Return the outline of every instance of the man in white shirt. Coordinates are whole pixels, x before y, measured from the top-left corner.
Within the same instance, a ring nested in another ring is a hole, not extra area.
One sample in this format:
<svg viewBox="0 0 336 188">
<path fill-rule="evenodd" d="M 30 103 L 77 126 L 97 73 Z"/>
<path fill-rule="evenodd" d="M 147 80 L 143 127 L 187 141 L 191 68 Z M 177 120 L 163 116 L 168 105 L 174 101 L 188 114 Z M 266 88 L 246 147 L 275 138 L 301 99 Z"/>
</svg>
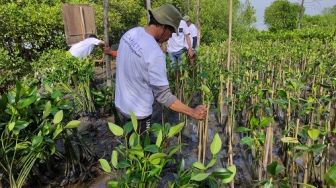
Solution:
<svg viewBox="0 0 336 188">
<path fill-rule="evenodd" d="M 189 37 L 190 37 L 191 45 L 194 53 L 192 57 L 189 57 L 190 63 L 193 63 L 195 58 L 195 52 L 196 52 L 195 50 L 197 46 L 198 33 L 198 29 L 197 28 L 191 21 L 189 16 L 185 15 L 182 19 L 186 21 L 190 34 Z M 185 47 L 187 48 L 188 47 L 187 43 L 185 43 Z"/>
<path fill-rule="evenodd" d="M 96 35 L 90 35 L 89 37 L 71 46 L 71 47 L 69 50 L 69 51 L 74 57 L 78 57 L 79 58 L 84 59 L 89 55 L 90 55 L 95 46 L 100 45 L 98 46 L 102 46 L 104 45 L 104 41 L 97 39 Z"/>
<path fill-rule="evenodd" d="M 189 32 L 188 26 L 185 20 L 181 20 L 178 28 L 178 32 L 177 33 L 173 33 L 171 38 L 168 40 L 167 45 L 167 51 L 172 62 L 172 66 L 175 67 L 179 62 L 180 64 L 181 56 L 185 51 L 188 51 L 188 56 L 189 58 L 193 56 L 192 44 L 191 43 L 189 35 L 190 35 L 190 30 Z"/>
<path fill-rule="evenodd" d="M 191 108 L 181 102 L 176 96 L 171 93 L 167 77 L 166 66 L 166 60 L 165 55 L 161 49 L 160 44 L 167 41 L 177 29 L 181 19 L 179 11 L 172 4 L 165 4 L 153 10 L 149 10 L 150 18 L 149 24 L 144 27 L 136 27 L 126 32 L 122 37 L 119 44 L 116 67 L 115 105 L 117 109 L 121 125 L 130 120 L 131 113 L 134 113 L 138 121 L 138 131 L 142 133 L 149 129 L 151 117 L 153 111 L 152 107 L 154 100 L 177 112 L 180 112 L 199 120 L 205 119 L 206 113 L 206 108 L 203 104 L 193 108 Z M 105 49 L 104 52 L 109 52 L 109 49 Z"/>
<path fill-rule="evenodd" d="M 190 34 L 189 36 L 190 38 L 192 49 L 195 50 L 197 46 L 198 29 L 197 28 L 191 21 L 189 15 L 188 17 L 187 15 L 182 18 L 186 21 Z M 188 47 L 187 43 L 185 43 L 185 47 L 187 48 Z"/>
</svg>

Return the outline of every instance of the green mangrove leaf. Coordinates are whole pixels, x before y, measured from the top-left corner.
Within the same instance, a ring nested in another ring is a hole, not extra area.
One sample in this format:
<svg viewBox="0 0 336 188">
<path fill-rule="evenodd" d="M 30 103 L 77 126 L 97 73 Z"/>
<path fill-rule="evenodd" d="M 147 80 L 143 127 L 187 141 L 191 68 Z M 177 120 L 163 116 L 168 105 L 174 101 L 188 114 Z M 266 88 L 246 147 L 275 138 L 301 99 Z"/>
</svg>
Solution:
<svg viewBox="0 0 336 188">
<path fill-rule="evenodd" d="M 123 127 L 123 129 L 125 134 L 130 134 L 128 133 L 132 132 L 133 128 L 133 126 L 131 122 L 127 122 Z"/>
<path fill-rule="evenodd" d="M 17 107 L 18 109 L 22 109 L 30 105 L 36 101 L 37 100 L 37 96 L 33 95 L 35 96 L 31 96 L 27 98 L 19 100 L 18 104 L 17 102 Z"/>
<path fill-rule="evenodd" d="M 73 120 L 69 122 L 68 123 L 64 128 L 70 128 L 68 129 L 77 128 L 80 124 L 81 122 L 78 120 Z"/>
<path fill-rule="evenodd" d="M 220 150 L 222 146 L 222 142 L 220 138 L 218 133 L 216 133 L 210 146 L 211 153 L 214 155 L 216 155 Z"/>
<path fill-rule="evenodd" d="M 16 87 L 15 98 L 15 102 L 18 102 L 21 95 L 22 86 L 20 82 L 18 81 L 16 81 Z"/>
<path fill-rule="evenodd" d="M 18 131 L 23 129 L 27 127 L 27 126 L 31 123 L 23 120 L 18 120 L 15 122 L 15 126 L 14 129 Z"/>
<path fill-rule="evenodd" d="M 206 167 L 206 169 L 210 168 L 216 164 L 217 160 L 214 158 L 212 159 L 211 160 Z"/>
<path fill-rule="evenodd" d="M 293 148 L 297 150 L 308 151 L 310 148 L 308 146 L 304 145 L 298 145 Z"/>
<path fill-rule="evenodd" d="M 133 148 L 129 149 L 129 153 L 137 156 L 141 158 L 145 157 L 144 156 L 144 152 L 143 148 L 139 145 L 135 146 Z"/>
<path fill-rule="evenodd" d="M 271 117 L 262 117 L 260 124 L 260 127 L 264 128 L 268 126 L 269 124 L 273 122 L 273 118 Z"/>
<path fill-rule="evenodd" d="M 259 127 L 258 126 L 259 124 L 259 120 L 257 118 L 253 116 L 250 120 L 250 123 L 253 128 Z"/>
<path fill-rule="evenodd" d="M 167 156 L 165 153 L 155 153 L 153 154 L 149 157 L 149 159 L 150 163 L 154 165 L 158 165 L 160 163 L 161 159 L 162 159 Z"/>
<path fill-rule="evenodd" d="M 315 140 L 319 137 L 320 133 L 320 130 L 318 129 L 309 129 L 308 132 L 309 137 L 313 140 Z"/>
<path fill-rule="evenodd" d="M 180 172 L 184 170 L 185 168 L 185 161 L 183 157 L 180 163 L 179 168 L 178 168 Z"/>
<path fill-rule="evenodd" d="M 190 180 L 195 181 L 199 181 L 197 182 L 205 180 L 210 174 L 211 173 L 197 173 L 199 174 L 192 175 Z"/>
<path fill-rule="evenodd" d="M 136 145 L 136 141 L 138 137 L 138 136 L 134 131 L 129 138 L 129 146 L 131 147 L 135 145 Z"/>
<path fill-rule="evenodd" d="M 293 137 L 283 137 L 282 139 L 281 137 L 281 141 L 285 143 L 299 143 L 298 139 Z"/>
<path fill-rule="evenodd" d="M 182 145 L 180 143 L 179 145 L 175 145 L 169 149 L 169 152 L 168 156 L 170 156 L 174 155 L 177 151 L 181 149 Z"/>
<path fill-rule="evenodd" d="M 254 143 L 254 139 L 250 137 L 246 136 L 248 137 L 243 137 L 240 141 L 241 144 L 250 146 L 251 147 L 252 147 Z"/>
<path fill-rule="evenodd" d="M 328 169 L 328 170 L 326 174 L 324 175 L 324 179 L 328 185 L 335 186 L 336 186 L 336 164 L 332 166 Z"/>
<path fill-rule="evenodd" d="M 54 124 L 57 124 L 61 122 L 63 118 L 63 110 L 59 110 L 55 115 L 53 121 Z"/>
<path fill-rule="evenodd" d="M 7 124 L 7 127 L 9 131 L 12 131 L 15 125 L 15 122 L 10 122 L 12 123 Z"/>
<path fill-rule="evenodd" d="M 62 93 L 58 90 L 56 90 L 52 92 L 51 97 L 54 99 L 56 99 L 62 96 Z"/>
<path fill-rule="evenodd" d="M 236 174 L 236 166 L 234 165 L 230 165 L 232 166 L 228 166 L 227 168 L 231 173 L 230 177 L 226 178 L 224 178 L 223 177 L 222 182 L 226 184 L 226 183 L 230 183 L 234 178 Z"/>
<path fill-rule="evenodd" d="M 144 151 L 150 152 L 153 153 L 157 153 L 158 151 L 158 147 L 155 145 L 147 145 L 146 147 L 145 145 Z"/>
<path fill-rule="evenodd" d="M 327 145 L 321 144 L 315 144 L 311 146 L 310 145 L 310 150 L 315 153 L 322 153 L 324 149 L 326 146 Z"/>
<path fill-rule="evenodd" d="M 203 170 L 207 168 L 204 166 L 205 165 L 199 162 L 195 162 L 191 165 L 194 167 L 198 169 Z"/>
<path fill-rule="evenodd" d="M 158 133 L 156 141 L 156 146 L 159 147 L 160 147 L 163 139 L 163 134 L 161 129 Z"/>
<path fill-rule="evenodd" d="M 23 141 L 25 142 L 21 142 L 15 145 L 15 149 L 19 150 L 28 148 L 31 144 L 31 142 L 27 141 Z"/>
<path fill-rule="evenodd" d="M 138 124 L 137 118 L 136 117 L 134 113 L 132 111 L 131 113 L 131 119 L 133 127 L 135 132 L 137 132 Z"/>
<path fill-rule="evenodd" d="M 182 130 L 184 126 L 184 122 L 183 122 L 181 123 L 180 123 L 177 125 L 170 128 L 168 134 L 168 138 L 171 138 L 177 134 Z"/>
<path fill-rule="evenodd" d="M 284 169 L 285 168 L 281 165 L 277 163 L 279 162 L 276 161 L 273 161 L 271 164 L 267 165 L 267 172 L 273 176 L 274 177 L 279 175 Z"/>
<path fill-rule="evenodd" d="M 201 89 L 204 93 L 209 94 L 212 92 L 210 90 L 206 85 L 202 84 Z"/>
<path fill-rule="evenodd" d="M 108 122 L 108 125 L 111 132 L 116 136 L 122 136 L 124 132 L 122 128 L 115 124 L 110 122 Z"/>
<path fill-rule="evenodd" d="M 285 90 L 281 89 L 279 89 L 278 92 L 279 97 L 283 99 L 287 99 L 287 94 Z"/>
<path fill-rule="evenodd" d="M 107 187 L 110 188 L 119 188 L 118 181 L 110 180 L 107 182 Z"/>
<path fill-rule="evenodd" d="M 263 188 L 274 188 L 274 187 L 273 183 L 269 180 L 267 180 L 267 181 L 263 186 Z"/>
<path fill-rule="evenodd" d="M 34 136 L 32 139 L 32 145 L 33 147 L 37 147 L 41 144 L 43 140 L 43 136 Z"/>
<path fill-rule="evenodd" d="M 106 172 L 110 173 L 111 172 L 111 168 L 107 160 L 103 159 L 99 159 L 100 164 L 103 170 Z"/>
<path fill-rule="evenodd" d="M 45 90 L 49 92 L 50 93 L 52 93 L 53 90 L 51 88 L 46 82 L 44 85 Z"/>
<path fill-rule="evenodd" d="M 131 166 L 127 160 L 124 160 L 119 162 L 117 167 L 121 169 L 123 169 Z"/>
<path fill-rule="evenodd" d="M 63 130 L 62 126 L 59 124 L 58 124 L 53 134 L 53 139 L 55 139 Z"/>
<path fill-rule="evenodd" d="M 335 130 L 334 128 L 332 132 L 335 134 L 336 134 L 336 127 Z"/>
<path fill-rule="evenodd" d="M 51 111 L 51 103 L 49 100 L 45 105 L 43 112 L 43 114 L 42 118 L 45 119 L 48 115 L 49 117 L 49 115 Z"/>
<path fill-rule="evenodd" d="M 111 159 L 111 163 L 115 169 L 116 167 L 117 169 L 118 163 L 118 152 L 115 150 L 112 151 Z"/>
<path fill-rule="evenodd" d="M 226 179 L 230 177 L 231 177 L 232 173 L 232 172 L 227 169 L 223 168 L 216 168 L 218 169 L 214 170 L 212 174 L 217 178 L 222 179 Z"/>
<path fill-rule="evenodd" d="M 150 177 L 154 176 L 158 176 L 161 169 L 162 168 L 155 168 L 151 170 L 148 175 Z"/>
<path fill-rule="evenodd" d="M 238 133 L 245 133 L 251 131 L 251 129 L 244 127 L 238 127 L 238 129 L 237 127 L 235 131 Z"/>
</svg>

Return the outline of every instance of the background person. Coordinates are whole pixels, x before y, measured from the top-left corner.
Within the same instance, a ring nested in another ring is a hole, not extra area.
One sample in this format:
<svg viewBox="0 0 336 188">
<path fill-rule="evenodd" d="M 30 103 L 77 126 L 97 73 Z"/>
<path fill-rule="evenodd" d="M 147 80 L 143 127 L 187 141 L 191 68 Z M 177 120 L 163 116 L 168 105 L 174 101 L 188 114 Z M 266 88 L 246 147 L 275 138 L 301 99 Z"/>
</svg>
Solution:
<svg viewBox="0 0 336 188">
<path fill-rule="evenodd" d="M 97 36 L 93 34 L 90 35 L 85 39 L 79 42 L 72 45 L 69 51 L 74 57 L 77 57 L 83 59 L 90 55 L 95 46 L 102 46 L 105 44 L 104 41 L 97 39 Z"/>
<path fill-rule="evenodd" d="M 167 45 L 167 51 L 172 62 L 172 66 L 175 67 L 179 62 L 180 64 L 181 56 L 185 51 L 187 51 L 188 57 L 192 57 L 194 52 L 193 53 L 192 46 L 189 35 L 190 35 L 190 30 L 189 32 L 188 26 L 185 20 L 181 20 L 179 24 L 178 31 L 178 32 L 172 34 L 172 37 L 168 40 Z"/>
<path fill-rule="evenodd" d="M 191 22 L 190 17 L 186 15 L 186 16 L 183 17 L 183 20 L 185 20 L 187 24 L 190 34 L 189 36 L 190 38 L 192 49 L 195 50 L 197 46 L 197 40 L 198 40 L 197 38 L 198 30 L 196 26 Z M 188 46 L 188 45 L 186 42 L 185 45 L 186 49 Z"/>
</svg>

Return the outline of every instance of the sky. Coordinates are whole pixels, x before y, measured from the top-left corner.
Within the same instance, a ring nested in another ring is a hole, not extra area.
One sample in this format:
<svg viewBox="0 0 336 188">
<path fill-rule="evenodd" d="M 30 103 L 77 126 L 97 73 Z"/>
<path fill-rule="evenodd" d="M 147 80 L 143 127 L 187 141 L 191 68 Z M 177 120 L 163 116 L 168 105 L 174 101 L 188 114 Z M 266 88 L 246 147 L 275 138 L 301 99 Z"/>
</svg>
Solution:
<svg viewBox="0 0 336 188">
<path fill-rule="evenodd" d="M 319 14 L 327 7 L 331 7 L 335 5 L 336 5 L 336 0 L 305 0 L 305 5 L 304 3 L 305 9 L 305 14 L 311 15 L 315 15 Z M 275 0 L 250 0 L 251 4 L 255 8 L 256 12 L 257 22 L 256 20 L 255 26 L 259 29 L 265 29 L 266 27 L 264 23 L 264 19 L 263 19 L 265 8 L 271 5 L 271 3 Z M 290 2 L 301 3 L 301 0 L 289 0 Z M 239 0 L 244 3 L 245 3 L 246 0 Z"/>
</svg>

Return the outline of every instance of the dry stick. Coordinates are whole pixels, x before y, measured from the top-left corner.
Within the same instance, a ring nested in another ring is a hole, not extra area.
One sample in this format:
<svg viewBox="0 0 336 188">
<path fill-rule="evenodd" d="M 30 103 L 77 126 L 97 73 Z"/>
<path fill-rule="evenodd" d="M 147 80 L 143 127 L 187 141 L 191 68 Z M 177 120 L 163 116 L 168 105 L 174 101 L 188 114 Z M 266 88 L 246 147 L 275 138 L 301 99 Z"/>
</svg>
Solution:
<svg viewBox="0 0 336 188">
<path fill-rule="evenodd" d="M 291 120 L 291 104 L 290 95 L 291 97 L 290 92 L 288 92 L 287 100 L 288 100 L 287 114 L 286 129 L 288 132 L 289 128 L 289 124 Z"/>
<path fill-rule="evenodd" d="M 180 98 L 183 102 L 187 102 L 184 100 L 184 87 L 185 89 L 184 79 L 182 79 L 181 82 L 180 97 Z M 178 135 L 178 144 L 181 144 L 182 142 L 182 135 L 181 131 Z M 179 115 L 179 122 L 181 121 L 182 117 L 181 118 L 182 114 L 180 112 Z M 180 148 L 180 152 L 182 149 L 183 148 Z"/>
<path fill-rule="evenodd" d="M 203 155 L 202 162 L 204 165 L 205 161 L 206 148 L 208 137 L 208 124 L 209 116 L 210 102 L 208 102 L 207 107 L 207 113 L 205 123 L 205 128 L 203 138 Z"/>
<path fill-rule="evenodd" d="M 218 98 L 219 98 L 220 115 L 220 124 L 223 125 L 224 123 L 224 116 L 223 118 L 224 110 L 223 91 L 224 90 L 223 86 L 223 82 L 221 79 L 220 84 L 220 89 Z"/>
<path fill-rule="evenodd" d="M 204 152 L 204 145 L 203 147 L 204 141 L 204 123 L 206 122 L 202 121 L 199 121 L 199 137 L 198 154 L 198 161 L 203 163 L 204 164 L 203 154 Z M 204 99 L 205 95 L 204 91 L 202 91 L 202 104 L 204 104 Z"/>
<path fill-rule="evenodd" d="M 273 129 L 272 122 L 268 128 L 267 126 L 266 135 L 266 143 L 264 147 L 264 155 L 263 166 L 263 170 L 265 171 L 267 167 L 267 164 L 272 162 L 272 149 L 273 141 L 272 143 L 273 133 Z M 272 84 L 272 89 L 271 98 L 274 99 L 274 81 Z M 273 65 L 272 72 L 272 77 L 274 72 L 274 67 Z M 262 176 L 261 171 L 259 172 L 259 176 Z"/>
<path fill-rule="evenodd" d="M 295 184 L 294 180 L 295 174 L 295 162 L 296 161 L 292 160 L 291 171 L 292 176 L 291 177 L 291 184 L 293 188 Z M 300 119 L 298 117 L 296 120 L 296 126 L 295 133 L 294 137 L 297 139 L 299 128 Z"/>
<path fill-rule="evenodd" d="M 324 170 L 323 174 L 325 174 L 327 171 L 328 170 L 327 167 L 331 165 L 329 163 L 330 159 L 329 161 L 330 151 L 330 145 L 328 142 L 327 147 L 327 149 L 326 154 L 327 152 L 326 158 L 324 164 Z M 327 122 L 327 132 L 330 133 L 331 131 L 331 117 L 329 114 L 329 118 Z M 331 112 L 332 101 L 330 101 L 328 105 L 328 110 L 330 114 Z"/>
<path fill-rule="evenodd" d="M 306 184 L 308 183 L 309 169 L 308 171 L 309 167 L 308 161 L 309 162 L 310 160 L 310 155 L 306 153 L 304 157 L 305 160 L 303 161 L 305 162 L 304 167 L 304 182 L 302 183 Z M 312 112 L 311 114 L 310 125 L 310 129 L 311 129 L 314 122 L 314 116 L 315 118 L 314 114 L 316 113 Z M 315 80 L 316 82 L 315 74 L 313 78 L 312 88 L 316 87 L 315 86 Z M 307 146 L 310 147 L 312 143 L 311 144 L 311 139 L 308 139 Z M 316 90 L 313 89 L 313 95 L 316 99 Z"/>
<path fill-rule="evenodd" d="M 233 136 L 233 134 L 232 134 L 234 118 L 233 116 L 234 112 L 234 106 L 233 102 L 234 104 L 233 89 L 233 85 L 231 80 L 230 89 L 230 98 L 231 96 L 232 105 L 230 115 L 230 120 L 231 118 L 230 123 L 232 124 L 229 124 L 229 137 L 230 135 L 229 139 L 230 143 L 229 141 L 229 159 L 230 165 L 233 165 L 233 150 L 232 146 L 233 140 L 232 142 Z"/>
<path fill-rule="evenodd" d="M 198 122 L 197 124 L 198 128 L 197 129 L 197 134 L 199 139 L 198 143 L 199 141 L 198 148 L 198 162 L 200 162 L 200 138 L 201 140 L 200 131 L 200 125 L 201 127 L 200 123 L 202 122 Z"/>
<path fill-rule="evenodd" d="M 108 17 L 109 7 L 109 2 L 108 0 L 104 0 L 104 21 L 103 19 L 104 27 L 104 39 L 105 47 L 109 47 L 109 21 Z M 111 60 L 111 56 L 109 55 L 105 55 L 104 58 L 105 63 L 106 67 L 106 83 L 107 87 L 112 87 L 112 77 Z"/>
<path fill-rule="evenodd" d="M 198 151 L 198 162 L 201 162 L 202 146 L 202 142 L 203 138 L 202 138 L 203 136 L 202 131 L 203 133 L 203 128 L 202 130 L 204 122 L 203 121 L 199 121 L 198 124 L 198 134 L 199 138 Z"/>
</svg>

